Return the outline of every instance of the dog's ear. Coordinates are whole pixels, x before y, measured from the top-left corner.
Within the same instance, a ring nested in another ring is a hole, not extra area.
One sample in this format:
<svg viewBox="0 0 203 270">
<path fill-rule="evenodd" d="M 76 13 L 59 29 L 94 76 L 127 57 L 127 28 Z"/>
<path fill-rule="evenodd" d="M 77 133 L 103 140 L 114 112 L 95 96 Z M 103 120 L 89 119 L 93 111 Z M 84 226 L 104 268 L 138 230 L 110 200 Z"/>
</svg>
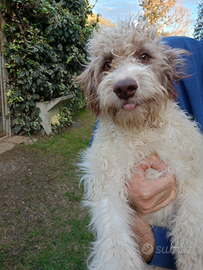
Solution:
<svg viewBox="0 0 203 270">
<path fill-rule="evenodd" d="M 95 115 L 97 117 L 98 117 L 100 113 L 99 98 L 98 100 L 97 89 L 96 84 L 94 76 L 94 69 L 89 65 L 83 72 L 82 74 L 76 77 L 75 82 L 83 86 L 84 95 L 87 97 L 87 107 L 91 109 Z"/>
<path fill-rule="evenodd" d="M 167 50 L 167 54 L 166 57 L 168 61 L 168 65 L 171 67 L 168 69 L 166 67 L 165 71 L 165 75 L 167 78 L 167 88 L 169 96 L 170 99 L 174 100 L 178 97 L 178 93 L 174 86 L 175 86 L 175 84 L 179 83 L 180 79 L 187 77 L 189 77 L 188 76 L 184 67 L 185 58 L 182 56 L 187 55 L 189 56 L 189 52 L 185 50 L 179 49 L 174 49 L 170 48 L 170 50 Z"/>
</svg>

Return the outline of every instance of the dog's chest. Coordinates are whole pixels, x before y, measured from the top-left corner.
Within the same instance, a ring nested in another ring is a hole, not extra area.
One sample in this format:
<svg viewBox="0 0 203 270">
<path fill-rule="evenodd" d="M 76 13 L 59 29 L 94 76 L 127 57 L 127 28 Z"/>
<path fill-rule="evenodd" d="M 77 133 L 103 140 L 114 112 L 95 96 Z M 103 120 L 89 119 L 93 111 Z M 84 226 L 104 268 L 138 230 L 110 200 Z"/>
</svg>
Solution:
<svg viewBox="0 0 203 270">
<path fill-rule="evenodd" d="M 181 147 L 178 141 L 177 135 L 173 127 L 166 127 L 163 129 L 157 129 L 152 127 L 151 129 L 140 131 L 142 132 L 133 132 L 121 131 L 117 129 L 108 130 L 108 132 L 99 132 L 97 138 L 98 142 L 100 145 L 100 156 L 103 156 L 114 171 L 127 171 L 132 169 L 135 165 L 140 163 L 143 159 L 155 153 L 159 155 L 160 157 L 165 156 L 173 156 L 174 150 Z M 97 144 L 97 142 L 94 143 Z"/>
<path fill-rule="evenodd" d="M 106 130 L 101 129 L 97 131 L 94 142 L 91 148 L 92 156 L 92 168 L 96 168 L 99 176 L 97 183 L 99 190 L 103 190 L 103 193 L 107 193 L 111 190 L 119 193 L 125 189 L 125 184 L 128 179 L 130 179 L 137 165 L 141 163 L 147 157 L 155 153 L 166 162 L 166 159 L 174 160 L 174 148 L 177 148 L 178 144 L 174 146 L 174 142 L 178 139 L 174 140 L 176 136 L 174 128 L 170 127 L 166 127 L 162 129 L 153 128 L 139 132 L 130 132 L 120 131 L 117 129 L 110 128 Z M 156 217 L 149 217 L 148 222 L 154 224 L 155 220 L 159 223 L 167 227 L 169 216 L 173 211 L 173 205 L 171 204 L 167 215 L 164 213 L 157 213 Z"/>
</svg>

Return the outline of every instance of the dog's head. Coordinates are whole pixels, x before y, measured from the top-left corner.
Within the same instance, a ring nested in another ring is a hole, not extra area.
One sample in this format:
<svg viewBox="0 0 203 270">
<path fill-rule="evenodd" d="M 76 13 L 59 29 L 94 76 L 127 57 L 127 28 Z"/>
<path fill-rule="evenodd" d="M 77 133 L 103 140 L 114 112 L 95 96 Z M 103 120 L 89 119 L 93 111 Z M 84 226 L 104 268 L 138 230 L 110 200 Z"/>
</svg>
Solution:
<svg viewBox="0 0 203 270">
<path fill-rule="evenodd" d="M 180 67 L 182 64 L 181 55 L 186 51 L 174 49 L 163 44 L 156 34 L 156 29 L 153 27 L 147 27 L 145 23 L 140 23 L 136 25 L 132 22 L 119 22 L 118 26 L 113 28 L 103 28 L 98 32 L 95 31 L 93 37 L 88 44 L 88 51 L 91 57 L 91 60 L 84 72 L 76 80 L 83 85 L 88 101 L 88 106 L 92 109 L 96 116 L 109 116 L 119 123 L 126 122 L 131 123 L 142 122 L 149 118 L 156 117 L 166 104 L 167 99 L 175 99 L 176 93 L 174 86 L 174 81 L 178 81 L 181 77 Z"/>
</svg>

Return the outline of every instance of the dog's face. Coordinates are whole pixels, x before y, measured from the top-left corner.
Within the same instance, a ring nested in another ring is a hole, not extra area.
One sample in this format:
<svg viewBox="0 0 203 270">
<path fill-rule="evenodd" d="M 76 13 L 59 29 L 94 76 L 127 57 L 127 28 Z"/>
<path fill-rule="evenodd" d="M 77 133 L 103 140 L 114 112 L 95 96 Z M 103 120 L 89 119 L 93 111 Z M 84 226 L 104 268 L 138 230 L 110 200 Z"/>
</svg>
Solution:
<svg viewBox="0 0 203 270">
<path fill-rule="evenodd" d="M 78 77 L 78 81 L 83 85 L 88 101 L 88 105 L 94 112 L 98 116 L 109 116 L 113 117 L 114 121 L 120 123 L 124 122 L 135 123 L 146 121 L 146 119 L 153 116 L 156 117 L 165 105 L 166 100 L 175 98 L 174 81 L 180 78 L 178 67 L 180 67 L 182 50 L 174 50 L 163 44 L 160 39 L 156 37 L 156 31 L 154 27 L 148 28 L 142 23 L 136 25 L 132 22 L 120 22 L 119 27 L 109 28 L 102 28 L 99 32 L 95 32 L 93 37 L 88 44 L 88 51 L 91 57 L 91 60 L 85 71 Z"/>
</svg>

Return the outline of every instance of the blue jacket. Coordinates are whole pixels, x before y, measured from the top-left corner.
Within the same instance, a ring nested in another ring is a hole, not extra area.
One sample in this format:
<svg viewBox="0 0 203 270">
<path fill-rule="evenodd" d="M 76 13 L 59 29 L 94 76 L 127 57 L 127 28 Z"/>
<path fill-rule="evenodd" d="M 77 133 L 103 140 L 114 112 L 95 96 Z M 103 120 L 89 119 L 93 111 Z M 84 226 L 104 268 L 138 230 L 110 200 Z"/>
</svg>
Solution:
<svg viewBox="0 0 203 270">
<path fill-rule="evenodd" d="M 178 91 L 179 96 L 177 100 L 180 106 L 186 113 L 191 115 L 197 121 L 203 134 L 203 38 L 199 41 L 191 38 L 185 37 L 167 37 L 163 38 L 163 42 L 167 44 L 173 48 L 181 48 L 186 50 L 190 52 L 190 56 L 184 56 L 186 60 L 186 71 L 189 77 L 182 79 L 176 87 Z M 175 269 L 175 259 L 170 252 L 170 239 L 167 238 L 167 231 L 168 230 L 156 227 L 153 227 L 156 243 L 156 249 L 154 257 L 150 265 L 154 265 L 165 268 Z M 94 130 L 97 128 L 97 122 L 96 122 Z M 89 144 L 91 145 L 93 138 L 93 136 Z"/>
</svg>

